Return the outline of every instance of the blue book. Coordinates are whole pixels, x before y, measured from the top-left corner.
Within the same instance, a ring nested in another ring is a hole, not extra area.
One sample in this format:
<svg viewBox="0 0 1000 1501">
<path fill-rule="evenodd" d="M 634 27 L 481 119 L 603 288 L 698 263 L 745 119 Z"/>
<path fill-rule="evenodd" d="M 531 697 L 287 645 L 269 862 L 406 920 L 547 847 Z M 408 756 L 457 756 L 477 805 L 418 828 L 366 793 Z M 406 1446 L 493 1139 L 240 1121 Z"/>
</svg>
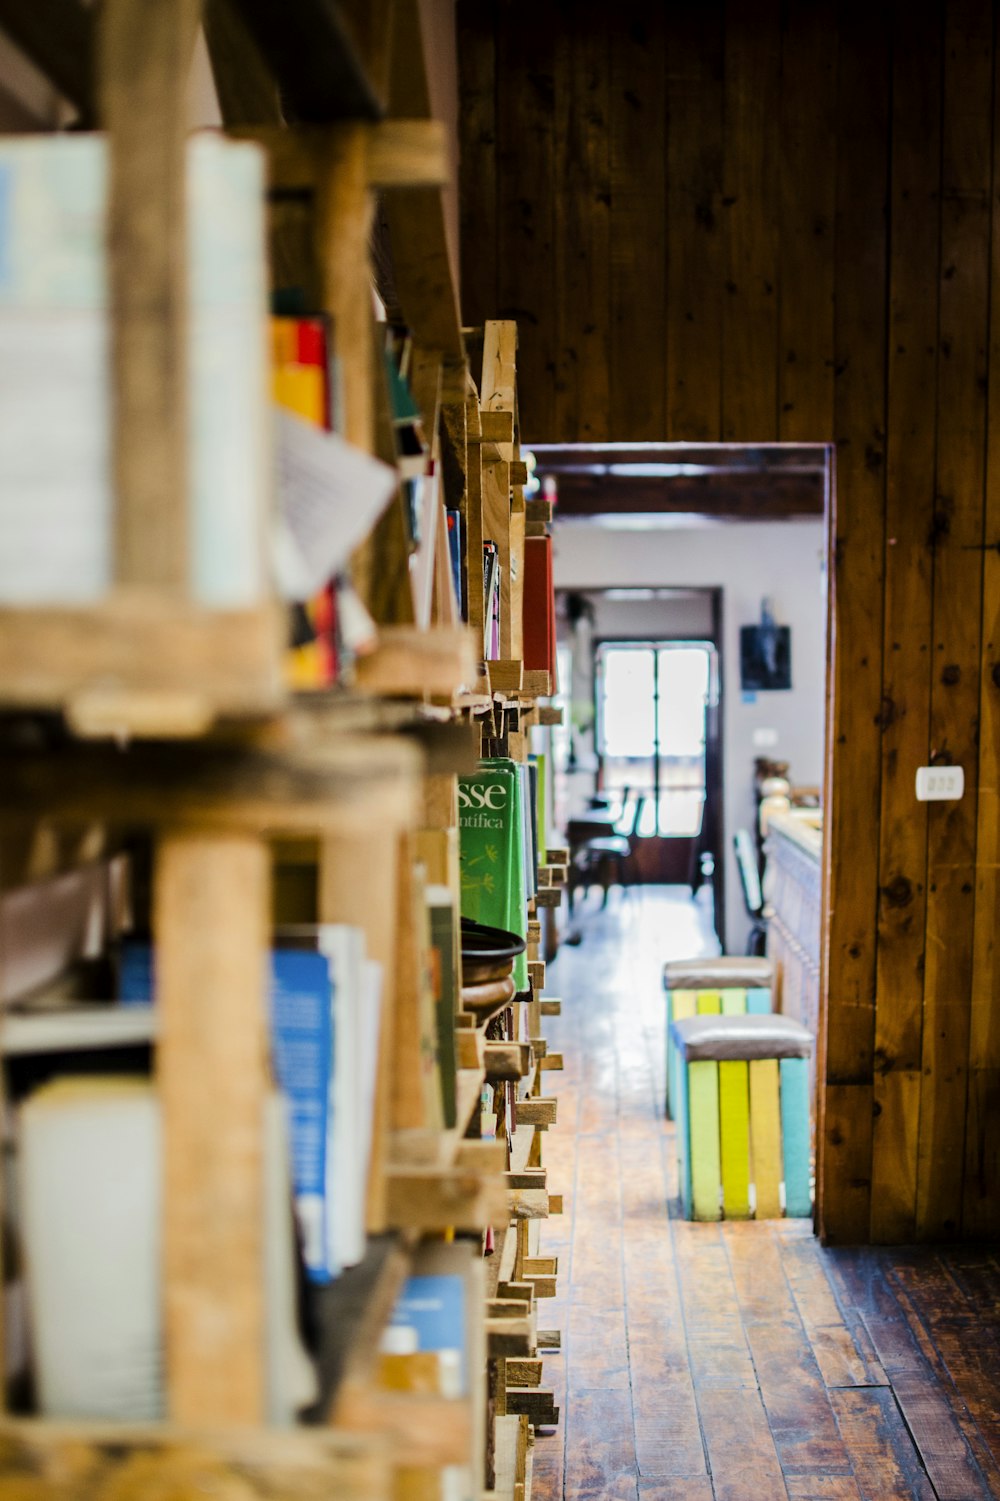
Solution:
<svg viewBox="0 0 1000 1501">
<path fill-rule="evenodd" d="M 128 1006 L 148 1006 L 152 1004 L 155 987 L 153 948 L 148 941 L 127 939 L 121 942 L 118 958 L 118 997 L 121 1004 Z"/>
<path fill-rule="evenodd" d="M 399 1354 L 430 1352 L 444 1356 L 442 1375 L 445 1395 L 456 1396 L 464 1394 L 467 1389 L 465 1362 L 466 1327 L 465 1310 L 465 1279 L 459 1274 L 412 1275 L 404 1285 L 395 1305 L 383 1342 L 383 1348 Z"/>
<path fill-rule="evenodd" d="M 326 1284 L 336 1272 L 327 1213 L 328 1161 L 332 1131 L 334 1060 L 333 1011 L 333 981 L 328 957 L 312 950 L 280 948 L 272 951 L 271 1024 L 274 1065 L 278 1083 L 287 1102 L 292 1153 L 292 1183 L 307 1275 L 314 1281 Z"/>
<path fill-rule="evenodd" d="M 306 1270 L 311 1280 L 327 1283 L 341 1270 L 333 1249 L 328 1200 L 332 1184 L 330 1143 L 332 1138 L 334 1068 L 333 983 L 330 961 L 324 954 L 302 948 L 278 948 L 272 951 L 270 1009 L 272 1050 L 275 1076 L 286 1102 L 292 1158 L 292 1182 Z M 119 955 L 119 1001 L 129 1007 L 152 1005 L 155 992 L 155 953 L 149 941 L 125 940 Z"/>
</svg>

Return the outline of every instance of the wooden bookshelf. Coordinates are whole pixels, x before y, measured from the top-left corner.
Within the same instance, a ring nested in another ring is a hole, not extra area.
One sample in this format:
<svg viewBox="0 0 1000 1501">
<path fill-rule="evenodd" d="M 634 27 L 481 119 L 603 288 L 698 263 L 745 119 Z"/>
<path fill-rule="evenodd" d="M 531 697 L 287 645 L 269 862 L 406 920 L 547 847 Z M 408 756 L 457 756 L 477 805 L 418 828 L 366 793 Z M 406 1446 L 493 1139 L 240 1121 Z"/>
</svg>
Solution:
<svg viewBox="0 0 1000 1501">
<path fill-rule="evenodd" d="M 445 133 L 431 115 L 417 0 L 274 6 L 250 0 L 167 0 L 152 18 L 133 0 L 105 0 L 99 27 L 91 11 L 75 18 L 93 64 L 84 77 L 30 24 L 16 36 L 109 134 L 115 580 L 93 607 L 0 609 L 0 842 L 13 853 L 2 879 L 29 882 L 139 843 L 152 851 L 152 927 L 157 957 L 156 1011 L 115 1015 L 111 1006 L 61 1013 L 59 1050 L 149 1049 L 163 1118 L 165 1422 L 145 1429 L 0 1415 L 0 1484 L 32 1486 L 45 1501 L 69 1501 L 81 1488 L 126 1497 L 155 1485 L 285 1501 L 325 1494 L 360 1501 L 406 1501 L 449 1465 L 470 1464 L 477 1491 L 522 1501 L 530 1494 L 532 1425 L 556 1420 L 551 1398 L 540 1386 L 536 1304 L 552 1292 L 557 1268 L 537 1258 L 536 1221 L 559 1206 L 541 1162 L 544 1133 L 555 1119 L 543 1027 L 545 974 L 533 933 L 531 990 L 511 1006 L 459 1011 L 454 1125 L 444 1128 L 419 1093 L 414 1041 L 428 947 L 415 918 L 426 879 L 458 888 L 457 867 L 427 874 L 428 833 L 457 848 L 456 776 L 488 753 L 527 759 L 529 727 L 552 683 L 523 667 L 520 588 L 528 514 L 519 444 L 514 323 L 487 323 L 475 369 L 461 326 L 444 225 Z M 334 324 L 341 434 L 366 453 L 393 459 L 372 303 L 369 236 L 378 193 L 391 225 L 396 294 L 412 343 L 411 383 L 442 485 L 437 510 L 458 510 L 465 533 L 463 622 L 439 529 L 427 625 L 413 618 L 402 502 L 397 496 L 350 562 L 351 579 L 378 632 L 349 681 L 300 699 L 284 687 L 284 615 L 271 597 L 243 610 L 209 610 L 190 597 L 185 366 L 184 178 L 188 69 L 199 26 L 203 25 L 226 129 L 267 153 L 272 266 L 294 275 Z M 262 1112 L 270 1085 L 265 1021 L 276 892 L 290 921 L 355 924 L 384 975 L 367 1204 L 368 1254 L 329 1287 L 310 1289 L 320 1395 L 301 1425 L 285 1432 L 265 1426 Z M 448 1233 L 478 1245 L 495 1236 L 472 1318 L 473 1379 L 463 1399 L 383 1389 L 375 1359 L 383 1329 L 422 1244 Z M 38 1012 L 0 1016 L 0 1077 L 24 1058 L 55 1051 L 49 1022 Z M 483 536 L 496 540 L 503 564 L 500 660 L 484 663 Z M 481 1101 L 487 1080 L 510 1092 L 512 1143 L 482 1138 Z M 535 906 L 558 893 L 561 866 L 546 864 Z M 501 1011 L 514 1017 L 510 1036 L 486 1035 Z M 498 1418 L 487 1433 L 487 1386 Z"/>
</svg>

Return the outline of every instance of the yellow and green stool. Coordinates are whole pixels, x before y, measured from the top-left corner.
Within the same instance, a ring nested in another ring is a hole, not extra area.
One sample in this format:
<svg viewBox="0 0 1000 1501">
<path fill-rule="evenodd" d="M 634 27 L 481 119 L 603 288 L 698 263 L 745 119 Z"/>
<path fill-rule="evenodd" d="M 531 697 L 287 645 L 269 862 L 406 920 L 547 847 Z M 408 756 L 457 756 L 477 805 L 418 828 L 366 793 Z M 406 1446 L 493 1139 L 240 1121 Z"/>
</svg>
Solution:
<svg viewBox="0 0 1000 1501">
<path fill-rule="evenodd" d="M 747 1013 L 742 1015 L 704 1014 L 675 1019 L 670 1028 L 675 1055 L 674 1098 L 681 1193 L 685 1218 L 699 1220 L 805 1217 L 811 1213 L 809 1094 L 809 1063 L 813 1042 L 809 1029 L 784 1015 Z"/>
<path fill-rule="evenodd" d="M 676 1058 L 671 1036 L 671 1025 L 674 1020 L 690 1016 L 715 1014 L 734 1015 L 767 1013 L 773 1011 L 774 969 L 772 961 L 765 957 L 718 956 L 711 958 L 671 961 L 664 965 L 663 981 L 666 1003 L 666 1115 L 674 1119 L 673 1101 L 676 1096 Z"/>
</svg>

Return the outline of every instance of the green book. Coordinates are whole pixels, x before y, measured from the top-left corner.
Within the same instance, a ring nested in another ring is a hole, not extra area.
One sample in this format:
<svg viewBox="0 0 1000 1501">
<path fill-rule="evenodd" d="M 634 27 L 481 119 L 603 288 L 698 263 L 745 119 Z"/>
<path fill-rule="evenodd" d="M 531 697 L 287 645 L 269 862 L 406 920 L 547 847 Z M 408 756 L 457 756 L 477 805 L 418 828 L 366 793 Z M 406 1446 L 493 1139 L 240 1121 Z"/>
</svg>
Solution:
<svg viewBox="0 0 1000 1501">
<path fill-rule="evenodd" d="M 451 888 L 431 885 L 425 888 L 430 917 L 431 939 L 434 955 L 434 972 L 438 1051 L 444 1124 L 446 1128 L 455 1127 L 457 1114 L 456 1097 L 456 1054 L 455 1019 L 458 1006 L 458 977 L 455 964 L 456 942 L 456 917 Z"/>
<path fill-rule="evenodd" d="M 462 916 L 526 937 L 526 911 L 523 820 L 525 815 L 518 764 L 507 759 L 497 758 L 482 762 L 477 773 L 458 777 Z M 528 989 L 527 961 L 523 952 L 515 961 L 513 976 L 518 991 Z"/>
<path fill-rule="evenodd" d="M 548 843 L 547 810 L 546 769 L 546 753 L 538 753 L 532 757 L 537 766 L 536 801 L 536 809 L 538 852 L 539 864 L 546 864 Z"/>
</svg>

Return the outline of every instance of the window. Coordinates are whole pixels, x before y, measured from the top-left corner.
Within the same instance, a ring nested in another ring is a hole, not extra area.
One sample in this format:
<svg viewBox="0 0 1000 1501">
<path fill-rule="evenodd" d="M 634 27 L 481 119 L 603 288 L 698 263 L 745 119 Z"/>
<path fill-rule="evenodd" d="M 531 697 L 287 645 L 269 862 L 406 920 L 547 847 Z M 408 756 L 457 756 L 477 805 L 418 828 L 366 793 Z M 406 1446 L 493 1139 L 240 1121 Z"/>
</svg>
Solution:
<svg viewBox="0 0 1000 1501">
<path fill-rule="evenodd" d="M 597 647 L 597 745 L 604 790 L 621 794 L 627 789 L 645 796 L 638 832 L 641 837 L 697 836 L 701 829 L 706 787 L 706 712 L 713 685 L 714 648 L 707 642 L 670 643 L 622 642 Z"/>
</svg>

